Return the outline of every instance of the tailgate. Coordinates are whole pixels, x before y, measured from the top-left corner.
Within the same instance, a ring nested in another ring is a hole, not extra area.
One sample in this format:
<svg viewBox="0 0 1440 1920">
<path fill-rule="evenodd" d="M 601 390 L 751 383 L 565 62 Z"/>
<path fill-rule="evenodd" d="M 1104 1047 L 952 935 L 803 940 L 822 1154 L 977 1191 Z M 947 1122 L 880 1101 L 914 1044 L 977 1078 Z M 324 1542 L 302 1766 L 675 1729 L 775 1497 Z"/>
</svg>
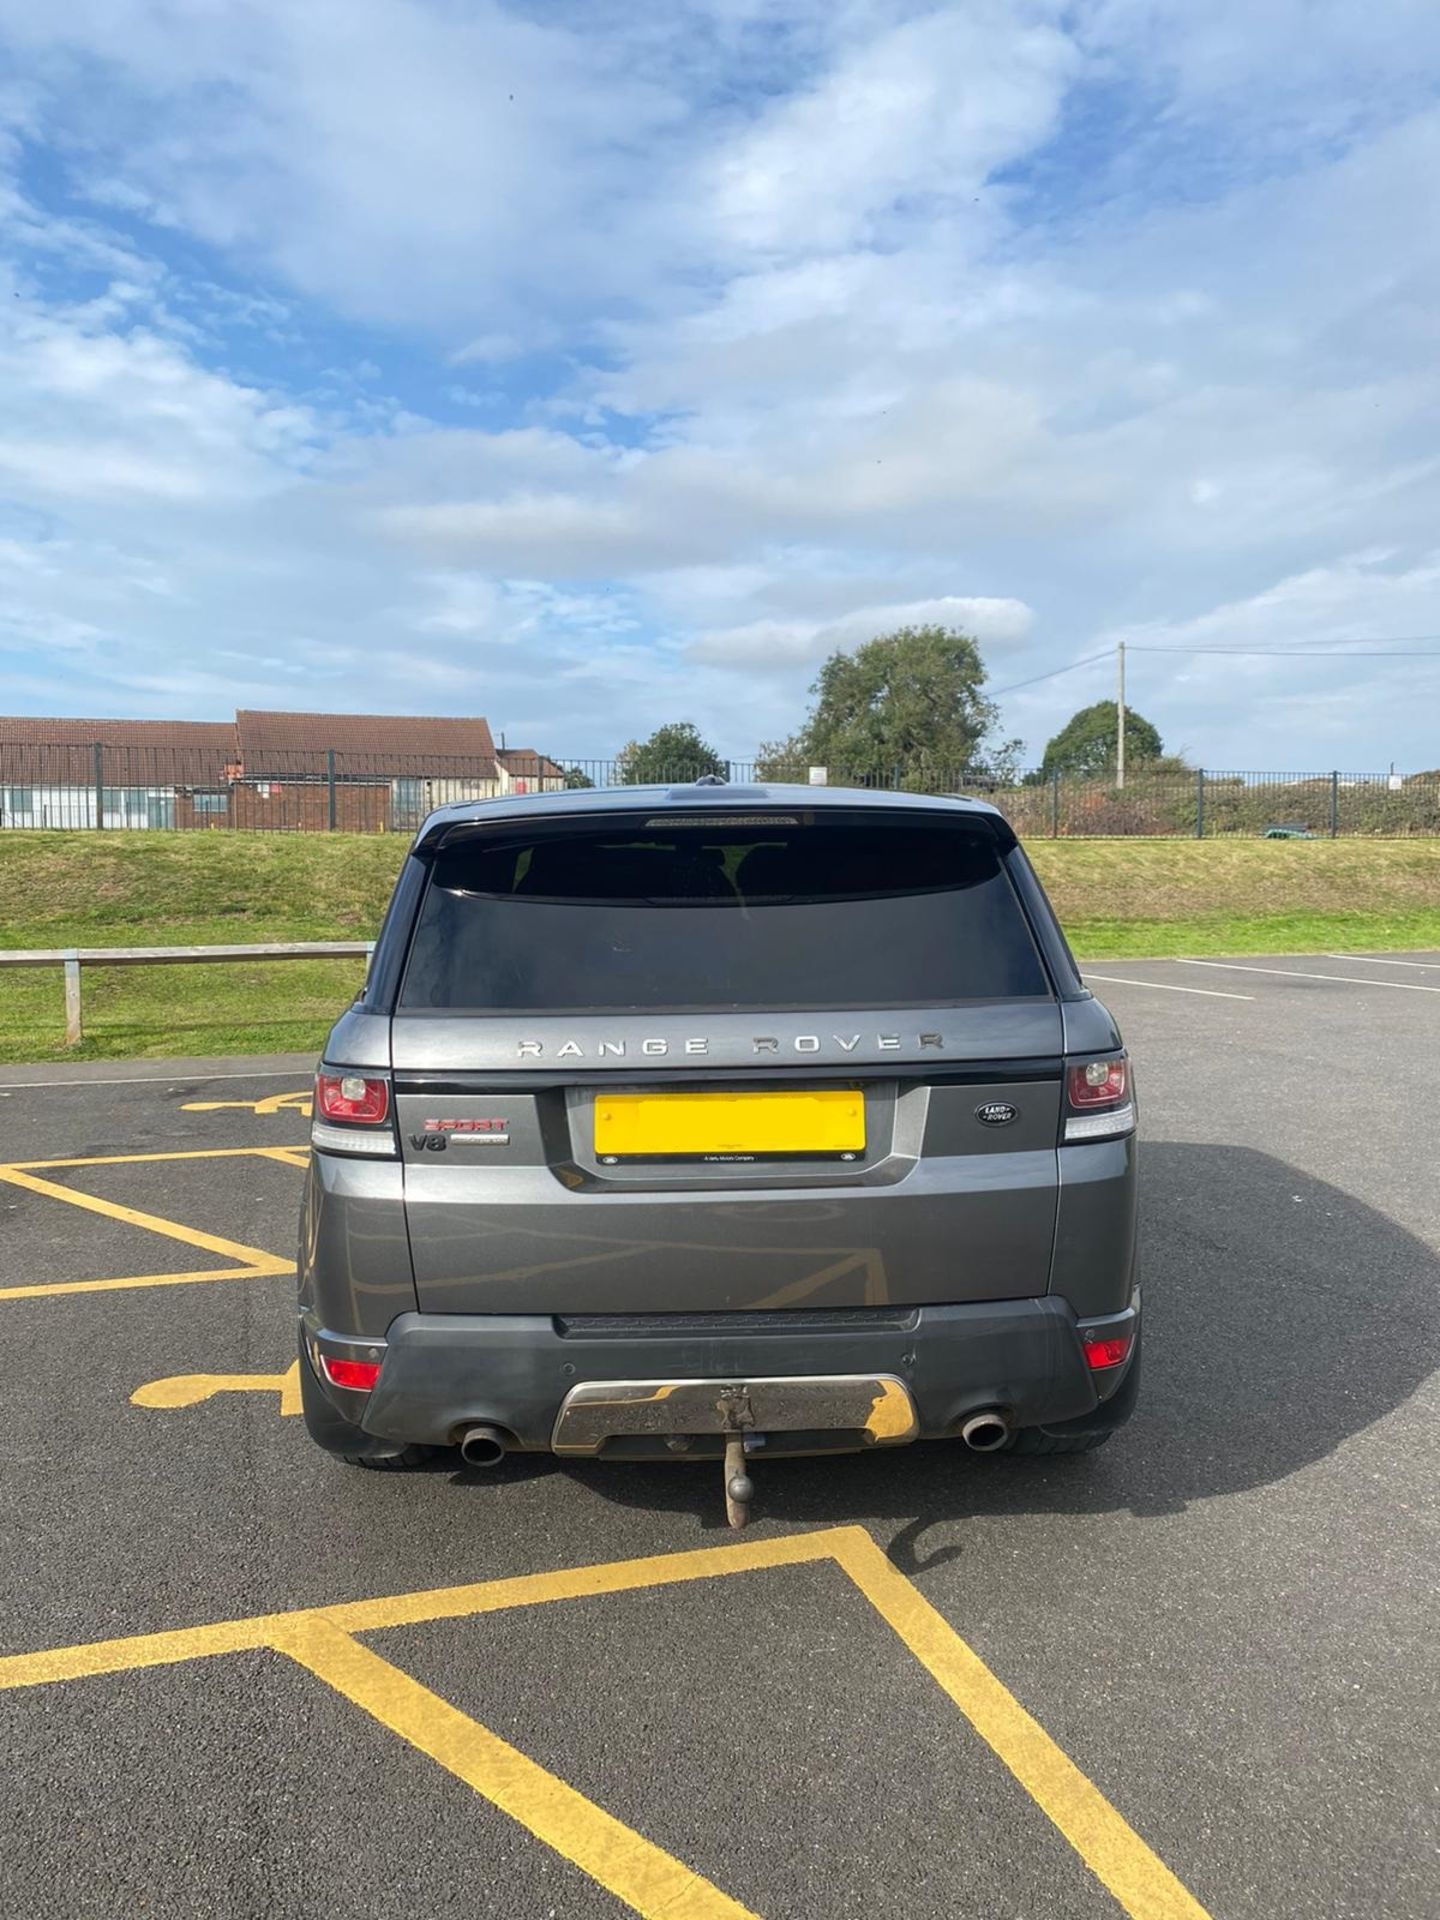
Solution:
<svg viewBox="0 0 1440 1920">
<path fill-rule="evenodd" d="M 637 1313 L 906 1305 L 1021 1297 L 1047 1291 L 1057 1197 L 1061 1079 L 1059 1007 L 1039 1000 L 1020 1007 L 978 1006 L 914 1015 L 869 1012 L 845 1018 L 710 1016 L 703 1022 L 512 1022 L 395 1018 L 393 1046 L 406 1204 L 419 1306 L 425 1312 Z"/>
</svg>

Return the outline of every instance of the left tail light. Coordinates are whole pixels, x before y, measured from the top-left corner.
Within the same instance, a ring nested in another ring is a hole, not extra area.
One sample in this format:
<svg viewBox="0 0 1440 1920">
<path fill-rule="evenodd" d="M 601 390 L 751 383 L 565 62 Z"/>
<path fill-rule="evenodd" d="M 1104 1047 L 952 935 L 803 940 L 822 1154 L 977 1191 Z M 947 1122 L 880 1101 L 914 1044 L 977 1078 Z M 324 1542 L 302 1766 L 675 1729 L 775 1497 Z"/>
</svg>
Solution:
<svg viewBox="0 0 1440 1920">
<path fill-rule="evenodd" d="M 1066 1114 L 1064 1138 L 1067 1143 L 1116 1137 L 1131 1132 L 1136 1125 L 1128 1058 L 1120 1054 L 1069 1065 L 1066 1075 Z"/>
<path fill-rule="evenodd" d="M 325 1151 L 375 1157 L 396 1157 L 397 1149 L 392 1110 L 391 1086 L 388 1077 L 349 1072 L 328 1072 L 322 1069 L 316 1076 L 311 1133 L 312 1146 Z"/>
</svg>

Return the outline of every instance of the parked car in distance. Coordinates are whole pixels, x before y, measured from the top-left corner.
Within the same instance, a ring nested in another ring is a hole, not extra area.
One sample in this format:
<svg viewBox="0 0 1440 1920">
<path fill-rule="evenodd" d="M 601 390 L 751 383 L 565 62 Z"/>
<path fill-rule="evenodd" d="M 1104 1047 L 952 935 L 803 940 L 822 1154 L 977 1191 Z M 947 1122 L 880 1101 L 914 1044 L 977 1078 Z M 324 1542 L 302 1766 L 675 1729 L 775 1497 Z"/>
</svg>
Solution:
<svg viewBox="0 0 1440 1920">
<path fill-rule="evenodd" d="M 1135 1261 L 1136 1111 L 1129 1061 L 1113 1018 L 1085 986 L 1035 875 L 1006 820 L 986 803 L 898 794 L 704 781 L 680 787 L 580 791 L 448 806 L 425 821 L 402 868 L 362 995 L 330 1032 L 317 1080 L 299 1262 L 301 1382 L 307 1428 L 320 1445 L 358 1465 L 401 1466 L 453 1445 L 477 1468 L 516 1450 L 607 1459 L 721 1459 L 732 1521 L 744 1520 L 758 1460 L 946 1437 L 981 1451 L 1072 1452 L 1099 1446 L 1131 1414 L 1139 1379 L 1140 1303 Z"/>
</svg>

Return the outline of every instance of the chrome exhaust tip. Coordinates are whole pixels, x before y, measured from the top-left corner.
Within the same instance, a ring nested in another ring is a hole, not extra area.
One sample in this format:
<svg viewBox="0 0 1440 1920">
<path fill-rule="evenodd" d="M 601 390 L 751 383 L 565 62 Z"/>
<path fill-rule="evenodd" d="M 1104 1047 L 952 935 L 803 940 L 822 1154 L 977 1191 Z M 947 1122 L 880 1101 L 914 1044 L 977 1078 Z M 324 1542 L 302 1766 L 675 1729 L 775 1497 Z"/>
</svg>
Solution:
<svg viewBox="0 0 1440 1920">
<path fill-rule="evenodd" d="M 1007 1415 L 996 1409 L 987 1409 L 970 1416 L 962 1425 L 961 1438 L 971 1450 L 986 1453 L 996 1451 L 1005 1446 L 1011 1434 L 1011 1424 Z"/>
</svg>

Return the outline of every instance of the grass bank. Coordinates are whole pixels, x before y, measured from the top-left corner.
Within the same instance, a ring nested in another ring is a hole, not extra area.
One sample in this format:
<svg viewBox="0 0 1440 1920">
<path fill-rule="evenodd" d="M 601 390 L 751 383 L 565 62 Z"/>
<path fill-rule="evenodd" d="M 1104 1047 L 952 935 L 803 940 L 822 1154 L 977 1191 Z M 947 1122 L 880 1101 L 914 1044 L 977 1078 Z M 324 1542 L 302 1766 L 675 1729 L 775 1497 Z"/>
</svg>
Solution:
<svg viewBox="0 0 1440 1920">
<path fill-rule="evenodd" d="M 1166 841 L 1127 839 L 1035 841 L 1031 853 L 1080 958 L 1326 951 L 1330 948 L 1440 947 L 1440 841 Z M 386 836 L 10 832 L 0 835 L 0 944 L 8 948 L 233 943 L 373 936 L 405 846 Z M 78 1057 L 129 1058 L 313 1049 L 362 976 L 361 962 L 304 962 L 252 966 L 86 969 L 86 1040 Z M 57 970 L 0 972 L 0 1061 L 63 1058 L 61 981 Z"/>
</svg>

